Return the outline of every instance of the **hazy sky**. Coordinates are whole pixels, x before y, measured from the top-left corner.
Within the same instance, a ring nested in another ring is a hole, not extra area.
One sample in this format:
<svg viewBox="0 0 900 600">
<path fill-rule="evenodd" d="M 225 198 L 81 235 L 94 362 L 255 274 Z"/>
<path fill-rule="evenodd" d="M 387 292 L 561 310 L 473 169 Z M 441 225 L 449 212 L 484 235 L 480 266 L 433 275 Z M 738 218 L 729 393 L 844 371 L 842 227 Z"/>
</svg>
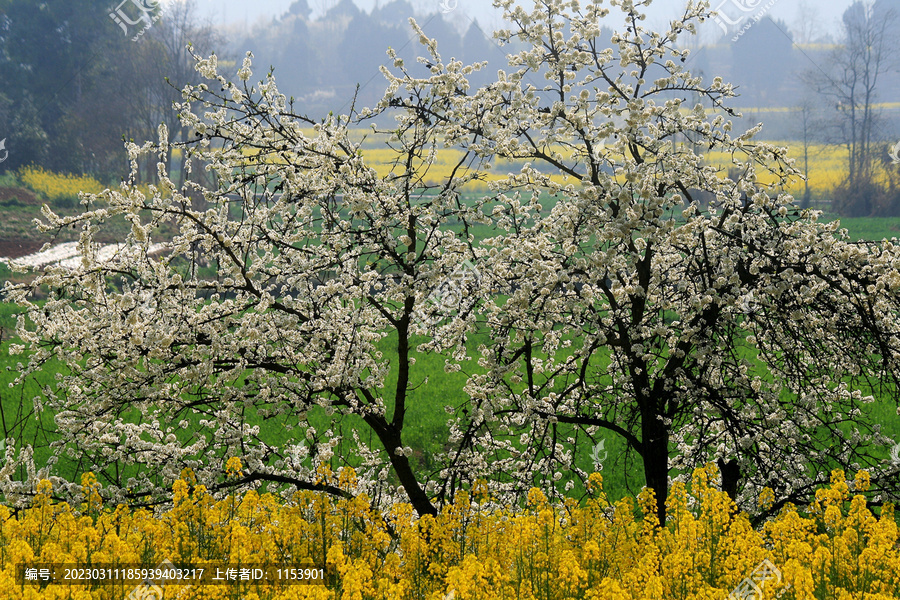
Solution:
<svg viewBox="0 0 900 600">
<path fill-rule="evenodd" d="M 785 20 L 789 25 L 794 25 L 805 3 L 808 13 L 822 30 L 834 30 L 843 11 L 851 4 L 853 0 L 712 0 L 711 7 L 733 16 L 741 15 L 739 5 L 754 7 L 748 14 L 753 15 L 770 5 L 768 15 Z M 229 24 L 234 23 L 251 25 L 261 19 L 265 20 L 282 15 L 294 0 L 196 0 L 202 15 L 208 17 L 216 24 Z M 500 13 L 492 8 L 490 0 L 410 0 L 411 4 L 422 14 L 450 8 L 447 12 L 449 19 L 465 29 L 472 19 L 477 19 L 487 31 L 498 25 Z M 656 0 L 647 11 L 649 25 L 658 28 L 679 13 L 685 4 L 685 0 Z M 314 18 L 324 10 L 336 4 L 338 0 L 308 0 Z M 358 7 L 368 12 L 378 3 L 385 4 L 390 0 L 354 0 Z M 721 32 L 715 25 L 709 24 L 706 37 L 715 37 Z"/>
</svg>

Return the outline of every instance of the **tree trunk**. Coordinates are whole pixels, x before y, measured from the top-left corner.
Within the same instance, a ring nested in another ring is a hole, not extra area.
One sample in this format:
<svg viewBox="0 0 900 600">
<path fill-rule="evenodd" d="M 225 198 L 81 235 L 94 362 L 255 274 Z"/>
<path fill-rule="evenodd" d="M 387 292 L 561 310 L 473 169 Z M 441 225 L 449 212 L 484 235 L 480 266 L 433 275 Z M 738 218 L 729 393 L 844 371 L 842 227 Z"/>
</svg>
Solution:
<svg viewBox="0 0 900 600">
<path fill-rule="evenodd" d="M 653 490 L 656 497 L 656 512 L 660 526 L 664 526 L 666 517 L 666 502 L 668 491 L 668 442 L 669 434 L 657 413 L 644 414 L 642 418 L 643 457 L 646 486 Z"/>
<path fill-rule="evenodd" d="M 741 469 L 736 459 L 730 459 L 727 463 L 720 457 L 717 461 L 721 476 L 721 482 L 722 491 L 726 492 L 734 503 L 737 499 L 737 489 L 741 476 Z"/>
<path fill-rule="evenodd" d="M 390 424 L 381 415 L 367 414 L 363 418 L 375 433 L 389 455 L 391 464 L 413 507 L 420 516 L 428 515 L 437 516 L 438 512 L 427 496 L 423 488 L 414 473 L 407 457 L 395 454 L 395 449 L 402 446 L 400 430 Z"/>
</svg>

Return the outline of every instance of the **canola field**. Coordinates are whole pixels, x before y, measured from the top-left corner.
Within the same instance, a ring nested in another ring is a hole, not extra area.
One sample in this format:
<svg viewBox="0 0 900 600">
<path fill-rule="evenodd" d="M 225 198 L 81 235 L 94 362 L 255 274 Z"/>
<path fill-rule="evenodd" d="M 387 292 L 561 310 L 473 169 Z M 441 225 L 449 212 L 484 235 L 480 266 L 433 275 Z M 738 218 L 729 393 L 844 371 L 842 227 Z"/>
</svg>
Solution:
<svg viewBox="0 0 900 600">
<path fill-rule="evenodd" d="M 15 174 L 19 182 L 52 203 L 64 199 L 77 200 L 79 192 L 98 193 L 106 187 L 99 181 L 89 176 L 79 176 L 52 173 L 39 167 L 29 166 Z M 846 151 L 842 147 L 820 144 L 809 145 L 809 184 L 814 197 L 827 196 L 846 176 Z M 384 146 L 379 135 L 369 140 L 364 130 L 356 130 L 351 137 L 356 142 L 362 144 L 361 152 L 367 162 L 381 178 L 397 170 L 392 161 L 398 156 L 395 151 Z M 423 177 L 423 183 L 433 186 L 440 185 L 448 179 L 464 156 L 462 149 L 443 148 L 438 150 Z M 488 191 L 488 181 L 504 179 L 508 174 L 518 172 L 526 161 L 497 159 L 492 162 L 489 172 L 483 172 L 484 180 L 468 182 L 463 189 L 472 193 Z M 789 156 L 797 161 L 794 167 L 804 171 L 803 148 L 800 143 L 788 141 L 776 141 L 768 143 L 789 149 Z M 713 151 L 703 156 L 707 164 L 719 166 L 723 176 L 727 174 L 730 158 L 726 153 Z M 784 190 L 798 198 L 803 194 L 804 186 L 803 178 L 797 178 Z M 559 184 L 575 183 L 572 179 L 559 174 L 548 173 L 552 181 Z M 773 174 L 760 172 L 759 179 L 762 184 L 773 184 L 776 180 Z M 148 185 L 139 185 L 139 189 L 146 194 L 150 191 Z M 178 159 L 181 151 L 175 148 L 173 158 Z M 316 134 L 310 129 L 303 133 L 311 137 Z M 254 152 L 248 149 L 247 156 L 253 156 Z"/>
<path fill-rule="evenodd" d="M 808 181 L 813 198 L 821 199 L 830 196 L 831 191 L 846 178 L 846 149 L 837 146 L 821 144 L 811 144 L 808 148 Z M 454 149 L 440 149 L 423 180 L 430 185 L 439 185 L 448 179 L 463 156 L 463 151 Z M 488 190 L 487 181 L 503 179 L 508 173 L 516 173 L 525 162 L 498 159 L 493 162 L 492 167 L 485 180 L 467 183 L 464 189 L 471 192 L 483 192 Z M 380 176 L 387 176 L 392 170 L 391 160 L 397 156 L 392 150 L 381 147 L 366 147 L 365 141 L 362 153 L 364 157 Z M 796 142 L 786 141 L 773 141 L 768 143 L 789 149 L 788 156 L 796 161 L 795 168 L 804 172 L 803 145 Z M 713 151 L 704 155 L 704 161 L 708 164 L 720 167 L 721 174 L 726 176 L 730 162 L 730 156 L 725 153 Z M 799 199 L 804 191 L 804 180 L 799 177 L 794 179 L 784 191 Z M 774 184 L 777 180 L 773 173 L 759 172 L 759 182 L 765 185 Z M 572 179 L 556 174 L 549 174 L 552 181 L 559 184 L 576 183 Z"/>
<path fill-rule="evenodd" d="M 286 500 L 253 492 L 214 500 L 187 469 L 173 487 L 171 508 L 154 514 L 146 510 L 103 506 L 96 478 L 87 473 L 82 482 L 84 501 L 79 508 L 51 501 L 51 482 L 41 481 L 33 507 L 15 516 L 0 505 L 0 597 L 28 600 L 213 599 L 270 600 L 657 600 L 784 599 L 885 600 L 900 595 L 900 538 L 892 507 L 884 507 L 876 517 L 866 506 L 869 478 L 863 470 L 850 482 L 840 470 L 832 473 L 830 486 L 818 490 L 809 511 L 802 513 L 791 506 L 756 530 L 726 495 L 714 487 L 715 469 L 709 466 L 696 470 L 690 487 L 675 482 L 666 501 L 670 517 L 662 528 L 656 520 L 652 492 L 610 503 L 604 494 L 602 475 L 592 474 L 587 497 L 554 507 L 538 489 L 531 489 L 526 506 L 514 512 L 494 510 L 487 491 L 463 492 L 436 517 L 416 518 L 409 504 L 395 504 L 385 515 L 371 512 L 366 496 L 337 500 L 313 491 L 298 492 Z M 26 576 L 26 566 L 76 564 L 94 568 L 95 584 L 73 583 L 60 566 L 53 573 L 55 584 L 42 583 L 38 566 Z M 336 474 L 322 468 L 321 479 L 353 489 L 354 473 L 347 467 Z M 151 575 L 169 567 L 185 570 L 182 580 Z M 240 461 L 232 457 L 226 468 L 229 478 L 241 475 Z M 149 580 L 126 579 L 122 572 L 137 572 L 150 571 Z M 267 580 L 253 579 L 252 568 L 264 567 Z M 759 503 L 772 505 L 772 491 L 765 488 Z M 227 582 L 210 580 L 214 570 Z M 98 585 L 101 571 L 111 580 Z"/>
<path fill-rule="evenodd" d="M 798 141 L 782 140 L 755 140 L 788 149 L 788 157 L 795 160 L 794 168 L 805 174 L 796 178 L 783 190 L 799 200 L 805 189 L 804 176 L 808 179 L 814 205 L 823 205 L 826 198 L 830 199 L 832 190 L 847 177 L 847 150 L 841 146 L 817 143 L 807 145 L 808 165 L 804 160 L 804 145 Z M 393 161 L 397 159 L 397 152 L 385 146 L 386 136 L 382 132 L 375 134 L 362 128 L 351 131 L 350 140 L 361 145 L 361 154 L 381 178 L 402 171 L 406 165 L 394 166 Z M 464 150 L 452 148 L 439 148 L 422 176 L 422 183 L 431 186 L 438 186 L 446 182 L 464 156 Z M 462 190 L 471 193 L 487 192 L 489 188 L 488 182 L 504 179 L 509 173 L 517 173 L 527 161 L 494 158 L 488 171 L 481 170 L 482 179 L 466 183 Z M 721 177 L 727 175 L 731 160 L 729 154 L 719 151 L 703 153 L 703 163 L 720 167 Z M 555 172 L 546 172 L 552 182 L 563 185 L 578 183 L 575 180 Z M 777 180 L 774 174 L 758 171 L 759 182 L 764 185 L 773 185 Z M 564 156 L 571 156 L 570 152 L 561 146 L 549 149 Z M 303 135 L 313 139 L 317 134 L 312 128 L 303 130 Z M 611 160 L 615 162 L 617 155 L 613 150 L 605 149 Z M 255 150 L 245 149 L 248 157 L 255 155 Z M 416 165 L 417 174 L 422 174 L 418 170 L 423 166 L 421 162 Z M 274 161 L 284 160 L 280 157 Z"/>
</svg>

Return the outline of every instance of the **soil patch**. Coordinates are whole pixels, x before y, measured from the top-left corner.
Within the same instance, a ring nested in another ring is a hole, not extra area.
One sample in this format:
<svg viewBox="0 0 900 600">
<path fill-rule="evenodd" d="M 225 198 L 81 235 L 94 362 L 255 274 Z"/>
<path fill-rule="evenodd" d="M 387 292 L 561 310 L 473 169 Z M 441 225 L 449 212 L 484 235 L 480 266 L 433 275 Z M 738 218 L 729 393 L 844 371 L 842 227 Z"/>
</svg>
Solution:
<svg viewBox="0 0 900 600">
<path fill-rule="evenodd" d="M 0 240 L 0 257 L 7 258 L 19 258 L 39 251 L 46 241 L 39 241 L 22 239 L 16 240 Z"/>
<path fill-rule="evenodd" d="M 45 203 L 35 193 L 27 189 L 15 187 L 0 187 L 0 206 L 21 205 L 34 205 L 39 206 Z"/>
</svg>

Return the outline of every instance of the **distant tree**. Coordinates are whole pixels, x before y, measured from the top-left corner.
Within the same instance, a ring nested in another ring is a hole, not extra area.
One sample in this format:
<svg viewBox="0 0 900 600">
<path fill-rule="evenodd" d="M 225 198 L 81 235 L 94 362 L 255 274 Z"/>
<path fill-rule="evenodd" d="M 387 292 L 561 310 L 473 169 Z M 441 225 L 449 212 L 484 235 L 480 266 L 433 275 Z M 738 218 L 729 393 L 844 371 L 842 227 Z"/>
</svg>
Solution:
<svg viewBox="0 0 900 600">
<path fill-rule="evenodd" d="M 271 26 L 265 28 L 263 35 L 268 38 L 269 44 L 260 48 L 263 56 L 273 57 L 272 66 L 283 90 L 290 90 L 291 94 L 298 97 L 312 92 L 329 82 L 318 67 L 317 56 L 312 42 L 310 24 L 307 20 L 292 15 L 289 19 L 283 19 L 279 27 Z"/>
<path fill-rule="evenodd" d="M 307 0 L 297 0 L 292 3 L 288 10 L 288 14 L 294 15 L 300 17 L 304 19 L 308 19 L 312 11 L 308 4 Z"/>
<path fill-rule="evenodd" d="M 188 45 L 192 46 L 195 52 L 212 53 L 224 42 L 210 23 L 202 23 L 197 14 L 196 0 L 186 0 L 170 4 L 162 18 L 151 30 L 149 36 L 150 40 L 142 50 L 149 53 L 151 61 L 145 61 L 144 66 L 150 69 L 141 71 L 140 75 L 147 78 L 148 95 L 154 105 L 148 112 L 149 120 L 145 123 L 153 132 L 161 121 L 181 141 L 187 141 L 193 132 L 170 107 L 181 100 L 181 88 L 185 85 L 199 83 L 201 78 L 197 72 Z M 176 181 L 180 186 L 189 177 L 188 168 L 190 152 L 181 153 L 177 164 L 172 167 L 178 173 Z M 155 182 L 156 174 L 155 161 L 148 165 L 152 178 Z M 192 175 L 202 179 L 206 174 L 201 169 Z M 170 150 L 165 158 L 167 164 L 171 164 L 173 156 Z M 229 58 L 220 52 L 222 60 Z"/>
<path fill-rule="evenodd" d="M 782 105 L 793 101 L 785 98 L 788 92 L 782 87 L 794 70 L 793 59 L 793 43 L 784 22 L 776 22 L 767 16 L 752 24 L 732 45 L 732 80 L 738 91 L 741 106 L 770 106 L 774 104 Z"/>
<path fill-rule="evenodd" d="M 100 123 L 88 118 L 84 111 L 90 99 L 99 96 L 108 96 L 110 87 L 116 86 L 106 78 L 126 57 L 125 52 L 134 48 L 110 18 L 108 2 L 98 0 L 50 0 L 36 3 L 29 0 L 7 0 L 0 5 L 0 79 L 3 83 L 3 91 L 17 107 L 22 106 L 23 123 L 28 133 L 21 138 L 15 130 L 0 134 L 7 138 L 7 147 L 17 146 L 13 160 L 36 159 L 45 167 L 60 171 L 83 172 L 92 161 L 91 155 L 102 154 L 120 145 L 122 132 L 127 123 L 127 113 L 110 111 Z M 112 159 L 107 156 L 94 157 L 102 163 Z M 117 147 L 112 153 L 120 155 Z"/>
<path fill-rule="evenodd" d="M 54 138 L 55 154 L 64 154 L 68 149 L 68 154 L 43 165 L 54 169 L 82 173 L 90 173 L 102 181 L 118 181 L 130 169 L 121 154 L 122 141 L 125 136 L 144 139 L 155 130 L 141 120 L 141 113 L 146 97 L 148 81 L 136 78 L 131 68 L 134 64 L 134 55 L 121 54 L 115 62 L 103 61 L 85 66 L 88 76 L 94 83 L 84 87 L 78 99 L 70 102 L 65 112 L 56 124 Z M 153 116 L 157 122 L 162 117 L 158 109 Z M 134 48 L 135 55 L 140 52 Z"/>
<path fill-rule="evenodd" d="M 826 37 L 827 33 L 823 28 L 820 19 L 820 14 L 817 9 L 818 5 L 811 4 L 808 0 L 802 0 L 799 4 L 797 9 L 796 16 L 791 27 L 791 31 L 795 42 L 800 45 L 810 44 L 823 41 Z"/>
<path fill-rule="evenodd" d="M 485 61 L 489 63 L 488 68 L 472 73 L 469 78 L 471 84 L 475 87 L 481 87 L 489 84 L 493 75 L 490 66 L 506 63 L 505 54 L 485 33 L 480 27 L 477 21 L 473 20 L 462 39 L 462 54 L 461 59 L 468 64 L 473 64 Z"/>
<path fill-rule="evenodd" d="M 382 4 L 374 9 L 372 13 L 372 18 L 375 19 L 385 25 L 392 26 L 405 25 L 410 17 L 414 17 L 414 10 L 411 4 L 406 0 L 393 0 L 393 1 Z"/>
<path fill-rule="evenodd" d="M 437 41 L 439 51 L 448 61 L 452 59 L 462 60 L 463 50 L 461 43 L 461 37 L 457 31 L 443 16 L 438 13 L 427 19 L 422 25 L 422 29 L 428 37 Z M 486 59 L 484 57 L 473 62 Z"/>
<path fill-rule="evenodd" d="M 899 13 L 900 15 L 900 0 L 875 0 L 873 4 L 873 10 L 876 15 L 885 17 L 890 16 L 890 13 L 894 13 L 893 18 L 896 18 Z"/>
<path fill-rule="evenodd" d="M 32 164 L 39 165 L 45 164 L 48 157 L 48 135 L 43 129 L 36 104 L 29 94 L 20 92 L 16 95 L 19 100 L 15 101 L 0 92 L 0 139 L 5 140 L 4 145 L 5 149 L 0 155 L 4 159 L 0 166 L 0 171 L 14 171 L 23 166 Z"/>
<path fill-rule="evenodd" d="M 802 149 L 802 171 L 804 178 L 804 192 L 799 205 L 803 209 L 810 208 L 812 197 L 810 183 L 811 172 L 810 167 L 810 155 L 814 150 L 814 143 L 822 139 L 820 134 L 821 118 L 819 108 L 813 100 L 807 98 L 794 108 L 798 116 L 794 121 L 793 134 L 799 137 Z"/>
<path fill-rule="evenodd" d="M 397 28 L 387 26 L 373 19 L 365 13 L 360 12 L 350 20 L 343 34 L 343 41 L 338 50 L 342 68 L 339 73 L 331 74 L 335 78 L 340 77 L 340 83 L 352 86 L 366 84 L 376 77 L 381 80 L 379 68 L 388 62 L 385 50 L 391 39 L 396 40 L 401 36 L 393 35 Z"/>
<path fill-rule="evenodd" d="M 871 470 L 873 487 L 884 500 L 897 497 L 899 469 L 875 446 L 887 442 L 866 410 L 875 395 L 897 402 L 900 365 L 900 246 L 852 243 L 815 212 L 799 212 L 779 190 L 796 174 L 782 149 L 753 140 L 758 128 L 732 138 L 727 102 L 734 90 L 717 77 L 705 83 L 683 68 L 679 38 L 710 17 L 708 6 L 691 4 L 663 33 L 645 30 L 640 5 L 620 3 L 624 26 L 607 49 L 596 44 L 607 9 L 598 1 L 581 10 L 562 0 L 538 0 L 531 10 L 499 0 L 510 28 L 495 33 L 499 43 L 521 42 L 493 83 L 471 89 L 466 65 L 443 59 L 418 25 L 432 69 L 422 78 L 400 63 L 387 70 L 388 90 L 374 109 L 316 120 L 294 114 L 270 77 L 253 86 L 249 55 L 234 82 L 218 74 L 216 57 L 197 58 L 197 69 L 208 83 L 186 87 L 178 115 L 199 136 L 177 144 L 218 175 L 217 186 L 175 185 L 160 163 L 160 182 L 147 195 L 132 187 L 92 196 L 82 215 L 46 216 L 45 230 L 81 227 L 82 263 L 73 270 L 51 269 L 29 284 L 8 286 L 9 297 L 27 309 L 13 353 L 30 351 L 19 382 L 53 359 L 68 367 L 49 386 L 41 406 L 55 412 L 60 436 L 53 451 L 72 453 L 99 472 L 112 499 L 161 499 L 184 466 L 213 490 L 261 483 L 349 495 L 364 493 L 377 504 L 407 499 L 420 515 L 430 515 L 483 478 L 499 503 L 516 503 L 536 484 L 559 499 L 588 474 L 578 459 L 598 435 L 619 437 L 638 461 L 662 524 L 670 477 L 683 477 L 696 465 L 722 459 L 725 488 L 759 516 L 755 492 L 767 484 L 779 493 L 774 511 L 788 502 L 803 504 L 834 468 Z M 447 402 L 448 425 L 432 467 L 415 460 L 410 443 L 416 399 L 445 390 L 415 359 L 437 352 L 448 372 L 466 371 L 465 399 Z M 116 214 L 132 222 L 125 248 L 110 262 L 100 262 L 92 242 Z M 173 141 L 163 124 L 157 144 L 127 144 L 128 157 L 165 156 Z M 362 127 L 392 155 L 386 166 L 370 165 L 358 133 Z M 737 175 L 726 179 L 693 149 L 725 153 Z M 160 257 L 148 252 L 164 223 L 180 228 Z M 223 483 L 220 476 L 228 456 L 240 456 L 247 472 Z M 27 481 L 0 480 L 5 494 L 28 494 L 36 474 Z M 199 269 L 191 246 L 201 246 L 213 268 Z M 211 206 L 195 210 L 189 196 L 200 190 Z M 488 193 L 468 195 L 466 185 L 488 181 Z M 706 211 L 691 189 L 714 196 Z M 446 147 L 457 149 L 449 165 L 437 159 Z M 9 472 L 29 460 L 24 452 L 4 468 Z M 39 285 L 49 294 L 42 304 L 30 296 Z M 355 467 L 358 483 L 351 488 L 347 466 Z M 677 143 L 688 132 L 695 145 Z"/>
<path fill-rule="evenodd" d="M 848 216 L 864 216 L 872 213 L 875 197 L 879 193 L 875 175 L 879 112 L 876 106 L 879 86 L 885 73 L 896 68 L 897 63 L 894 57 L 893 33 L 898 25 L 898 15 L 885 4 L 870 5 L 857 0 L 844 13 L 842 19 L 843 35 L 840 43 L 831 55 L 829 64 L 822 69 L 809 70 L 804 77 L 811 89 L 831 99 L 834 117 L 840 130 L 840 143 L 846 147 L 848 175 L 845 184 L 836 192 L 835 211 Z"/>
<path fill-rule="evenodd" d="M 177 116 L 170 111 L 172 102 L 180 98 L 179 86 L 197 79 L 192 60 L 183 47 L 190 38 L 204 52 L 211 51 L 212 29 L 195 26 L 194 0 L 163 6 L 147 5 L 160 20 L 144 22 L 137 18 L 135 5 L 128 4 L 122 9 L 128 21 L 112 19 L 109 4 L 98 0 L 51 1 L 38 3 L 10 0 L 1 7 L 4 27 L 0 28 L 0 80 L 14 105 L 23 107 L 15 121 L 23 125 L 22 132 L 7 131 L 9 147 L 15 147 L 14 161 L 27 160 L 58 171 L 89 172 L 105 180 L 116 180 L 129 170 L 121 155 L 122 138 L 146 139 L 164 119 L 174 131 L 178 126 Z M 144 178 L 152 179 L 156 173 L 155 163 L 143 168 Z M 38 122 L 28 118 L 28 110 L 37 115 Z M 165 83 L 167 74 L 176 87 Z"/>
<path fill-rule="evenodd" d="M 380 68 L 391 63 L 385 51 L 387 47 L 398 49 L 411 49 L 404 58 L 414 61 L 414 49 L 410 48 L 409 39 L 415 35 L 408 27 L 409 14 L 403 19 L 390 24 L 382 18 L 383 12 L 368 14 L 357 10 L 343 32 L 343 40 L 337 51 L 342 67 L 339 72 L 332 74 L 332 79 L 349 87 L 360 85 L 360 96 L 356 101 L 368 104 L 376 104 L 382 95 L 378 89 L 369 85 L 373 80 L 381 81 Z M 429 16 L 423 28 L 426 35 L 437 41 L 442 51 L 449 57 L 461 58 L 462 51 L 460 36 L 439 14 Z M 405 8 L 404 3 L 395 3 L 386 7 L 388 14 L 398 14 Z M 328 13 L 331 18 L 352 12 L 339 5 Z M 421 72 L 428 72 L 425 67 Z"/>
<path fill-rule="evenodd" d="M 348 22 L 354 18 L 364 14 L 356 5 L 352 0 L 339 0 L 335 5 L 328 9 L 324 16 L 324 20 L 340 20 Z"/>
<path fill-rule="evenodd" d="M 298 99 L 310 93 L 333 84 L 330 75 L 341 70 L 325 59 L 337 49 L 339 40 L 330 45 L 322 45 L 322 39 L 328 40 L 335 37 L 332 33 L 318 31 L 320 25 L 289 10 L 278 18 L 267 22 L 261 21 L 225 46 L 229 52 L 238 56 L 251 49 L 255 63 L 273 68 L 281 89 L 286 95 Z"/>
</svg>

